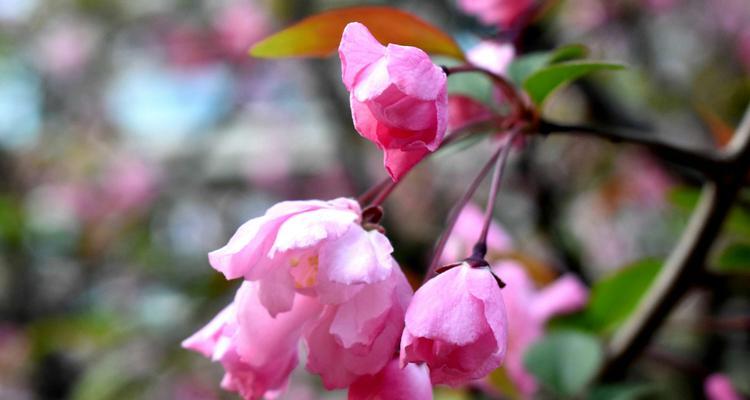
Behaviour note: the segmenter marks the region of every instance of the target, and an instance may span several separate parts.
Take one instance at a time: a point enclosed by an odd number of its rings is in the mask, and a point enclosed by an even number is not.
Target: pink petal
[[[241,226],[225,246],[217,250],[210,252],[208,256],[211,266],[225,275],[226,279],[233,279],[248,275],[256,278],[261,276],[267,271],[254,268],[265,256],[272,246],[276,231],[283,222],[283,218],[269,218],[264,216],[250,220]]]
[[[387,239],[377,231],[368,232],[358,226],[352,226],[344,235],[335,240],[327,241],[320,249],[320,263],[322,267],[322,275],[331,281],[348,285],[363,283],[371,283],[381,281],[390,275],[392,265],[390,255],[393,249]]]
[[[389,175],[393,181],[398,181],[425,157],[430,153],[427,149],[404,151],[396,149],[385,149],[384,164]]]
[[[300,339],[303,327],[306,322],[317,317],[322,307],[314,298],[300,295],[295,296],[291,310],[272,317],[261,302],[258,283],[245,281],[238,291],[236,296],[238,329],[237,336],[237,350],[244,361],[253,366],[262,366],[272,362],[276,358],[297,353],[297,343]]]
[[[367,400],[378,399],[401,400],[432,400],[432,388],[427,368],[423,365],[419,366],[412,364],[407,365],[403,369],[399,367],[398,360],[392,359],[377,375],[361,377],[350,386],[348,400]]]
[[[385,55],[385,47],[376,40],[365,26],[357,22],[353,22],[348,24],[344,29],[338,52],[341,60],[342,68],[342,79],[348,90],[352,90],[363,70]]]
[[[406,314],[406,326],[401,341],[401,363],[414,362],[425,362],[429,367],[432,382],[456,386],[485,376],[500,365],[505,353],[507,337],[507,326],[504,307],[499,287],[488,269],[474,269],[464,263],[437,276],[429,281],[416,292]]]
[[[714,373],[707,377],[704,384],[704,389],[707,400],[741,400],[742,398],[735,389],[727,375],[719,373]]]
[[[588,288],[574,275],[569,274],[559,278],[539,292],[531,305],[531,314],[540,321],[545,321],[555,315],[573,312],[581,309],[588,303]]]
[[[413,336],[439,339],[448,343],[459,345],[467,344],[475,341],[483,334],[486,328],[485,322],[481,317],[484,313],[482,301],[473,296],[468,286],[468,277],[477,273],[488,275],[487,271],[475,270],[465,264],[447,271],[430,280],[417,290],[406,314],[406,324],[409,331]]]
[[[378,372],[388,361],[393,356],[403,325],[403,311],[393,310],[391,316],[387,318],[383,328],[369,347],[357,346],[350,348],[345,348],[329,333],[331,324],[336,313],[335,306],[328,306],[322,317],[305,336],[309,351],[307,367],[309,371],[320,375],[326,388],[330,390],[350,386],[360,375],[370,375]]]
[[[263,279],[258,282],[258,297],[260,302],[265,308],[267,312],[271,317],[275,317],[280,313],[286,312],[292,309],[295,295],[295,283],[293,278],[288,269],[278,267],[270,270],[268,274]]]
[[[326,239],[334,239],[344,234],[353,224],[359,220],[360,216],[352,211],[327,208],[321,208],[301,213],[295,214],[286,219],[279,228],[273,246],[270,250],[269,257],[274,257],[275,253],[296,249],[311,247]]]
[[[369,346],[382,327],[385,319],[393,307],[398,307],[404,311],[410,299],[412,290],[400,269],[396,265],[388,279],[374,284],[368,285],[359,292],[355,297],[339,306],[330,327],[330,333],[336,336],[342,346],[349,348],[357,344]]]
[[[229,332],[228,329],[233,329],[228,327],[236,324],[235,318],[236,312],[234,302],[226,307],[204,327],[181,343],[182,347],[188,349],[198,352],[209,358],[212,356],[217,345],[222,336]]]
[[[402,46],[394,44],[389,44],[386,49],[387,69],[392,82],[397,86],[399,90],[408,96],[423,100],[436,100],[440,92],[446,85],[447,77],[444,71],[433,63],[425,52],[418,48],[409,46]]]

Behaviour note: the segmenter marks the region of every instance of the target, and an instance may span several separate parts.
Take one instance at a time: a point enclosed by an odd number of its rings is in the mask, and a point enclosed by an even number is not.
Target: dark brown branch
[[[742,123],[728,147],[717,157],[713,158],[703,166],[717,163],[716,174],[711,176],[712,180],[704,186],[699,202],[690,219],[688,226],[651,287],[633,315],[617,333],[611,341],[608,351],[608,360],[601,374],[605,380],[615,380],[621,378],[630,366],[642,353],[674,307],[686,292],[695,285],[703,274],[707,256],[738,193],[750,168],[750,106]]]
[[[689,149],[685,149],[650,138],[619,133],[613,130],[603,129],[589,126],[569,125],[558,124],[551,121],[541,120],[538,129],[540,134],[547,135],[574,134],[600,138],[615,143],[626,143],[644,146],[656,155],[665,160],[687,168],[693,169],[712,177],[721,175],[727,171],[727,164],[714,152],[700,153]]]

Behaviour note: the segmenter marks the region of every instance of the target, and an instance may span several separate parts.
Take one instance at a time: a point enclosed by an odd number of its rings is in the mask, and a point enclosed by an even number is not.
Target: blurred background
[[[252,43],[293,21],[316,11],[361,3],[352,1],[236,0],[0,0],[0,399],[211,399],[236,398],[217,389],[222,367],[181,348],[178,344],[230,301],[238,282],[227,282],[207,264],[206,253],[223,245],[240,224],[280,200],[355,196],[385,176],[379,151],[353,131],[346,90],[340,80],[338,60],[255,60],[245,54]],[[589,122],[643,131],[665,140],[700,149],[726,143],[750,98],[750,2],[743,0],[559,0],[516,38],[521,52],[550,49],[565,43],[585,43],[595,57],[630,64],[626,72],[597,75],[556,93],[545,114],[560,122]],[[575,137],[536,138],[522,155],[513,155],[496,217],[513,238],[521,257],[541,283],[561,271],[574,271],[588,283],[636,260],[664,258],[676,241],[694,204],[700,182],[698,175],[662,162],[642,149]],[[694,290],[663,330],[658,344],[709,370],[726,372],[749,392],[750,342],[750,294],[746,275],[710,283],[712,290]],[[400,262],[417,279],[423,271],[445,215],[487,155],[486,145],[439,155],[415,170],[386,204],[385,224]],[[368,1],[402,7],[447,30],[468,50],[481,38],[499,33],[460,13],[452,0]],[[750,192],[745,191],[720,239],[712,262],[729,269],[750,265]],[[688,369],[645,360],[637,368],[669,398],[700,398],[700,384]],[[303,372],[296,374],[286,399],[345,398],[345,392],[323,393],[319,381]],[[489,85],[481,77],[463,75],[450,78],[450,91],[482,98],[490,95]],[[441,389],[439,398],[467,398],[478,395]],[[711,324],[721,315],[736,320],[733,326]],[[746,249],[727,262],[724,248]]]

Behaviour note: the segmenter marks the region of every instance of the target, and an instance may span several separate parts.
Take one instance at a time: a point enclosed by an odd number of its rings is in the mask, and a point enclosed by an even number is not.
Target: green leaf
[[[715,264],[716,269],[722,272],[750,272],[750,244],[746,243],[735,243],[728,246],[720,255],[716,261]]]
[[[590,322],[597,332],[606,332],[615,328],[622,322],[635,310],[643,296],[648,290],[658,273],[663,262],[655,259],[647,259],[632,264],[597,282],[592,289],[589,304],[586,310]]]
[[[646,259],[627,266],[596,282],[592,287],[587,308],[578,313],[558,318],[551,322],[552,327],[563,327],[582,329],[597,333],[609,333],[622,323],[635,309],[657,275],[663,262],[655,259]]]
[[[508,68],[508,75],[511,81],[520,86],[528,76],[548,65],[560,62],[583,58],[588,54],[588,50],[585,46],[577,44],[563,46],[553,51],[531,53],[517,58],[512,62]]]
[[[577,394],[588,384],[598,371],[603,359],[603,352],[598,341],[594,336],[574,331],[558,331],[550,334],[530,347],[525,354],[524,363],[527,370],[534,375],[541,384],[558,396],[572,396]]]
[[[571,81],[594,72],[604,70],[614,70],[623,69],[624,65],[597,61],[570,61],[551,65],[538,70],[526,78],[523,83],[523,88],[529,95],[532,100],[537,106],[541,107],[550,94],[562,86]]]
[[[382,44],[392,43],[417,47],[429,53],[444,55],[463,60],[464,55],[460,48],[450,36],[440,29],[411,14],[392,7],[370,6],[366,7],[354,7],[331,10],[308,17],[289,27],[255,44],[249,52],[253,56],[263,58],[308,57],[324,57],[330,55],[338,48],[344,27],[351,22],[359,22],[365,25]]]
[[[587,398],[590,400],[639,400],[651,395],[655,389],[650,385],[644,384],[614,384],[612,385],[605,385],[594,387]]]
[[[579,44],[573,44],[560,47],[553,51],[550,57],[548,64],[553,64],[562,62],[575,60],[585,58],[589,52],[587,47],[583,45]]]
[[[741,206],[736,206],[732,208],[724,226],[727,232],[743,238],[750,237],[750,210]],[[670,202],[680,209],[686,212],[691,212],[697,204],[700,196],[700,192],[697,188],[682,186],[673,189],[669,194],[669,198]]]
[[[517,58],[509,65],[507,73],[511,81],[517,85],[520,86],[527,77],[547,65],[551,58],[551,52],[535,52]]]

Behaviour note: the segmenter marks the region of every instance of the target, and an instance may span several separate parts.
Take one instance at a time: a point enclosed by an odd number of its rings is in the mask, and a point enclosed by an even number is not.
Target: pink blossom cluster
[[[376,394],[395,399],[431,399],[431,384],[460,385],[483,377],[500,365],[506,350],[507,321],[500,289],[489,269],[475,269],[463,264],[429,281],[412,297],[412,290],[391,254],[393,250],[387,238],[377,230],[363,229],[359,203],[350,199],[341,198],[330,201],[289,201],[272,206],[265,214],[243,224],[225,246],[209,254],[210,264],[229,279],[240,278],[244,280],[233,301],[205,327],[183,342],[183,346],[221,363],[225,370],[222,388],[237,392],[245,399],[272,398],[284,390],[299,358],[298,348],[301,341],[307,349],[307,369],[320,376],[326,389],[350,388],[350,399],[367,398]]]
[[[225,373],[221,386],[247,399],[274,398],[284,391],[300,358],[300,346],[305,348],[307,370],[319,376],[327,390],[349,388],[349,399],[432,399],[432,385],[461,386],[483,378],[500,366],[508,353],[510,375],[526,390],[533,390],[534,380],[523,371],[520,362],[524,349],[541,335],[546,318],[558,312],[572,310],[585,302],[586,290],[574,279],[565,277],[540,293],[533,289],[521,266],[503,264],[493,269],[467,261],[456,263],[424,284],[414,293],[392,254],[394,248],[382,231],[354,199],[340,198],[328,201],[314,200],[281,202],[241,226],[225,246],[208,254],[210,264],[228,279],[243,279],[233,301],[209,323],[182,344],[222,364]],[[380,44],[361,23],[351,23],[345,28],[339,49],[344,84],[349,89],[354,125],[359,133],[385,151],[385,167],[395,182],[412,167],[441,144],[448,121],[445,71],[433,64],[424,52],[412,47]],[[458,237],[446,247],[453,261],[467,256],[466,247],[460,242],[480,230],[484,220],[479,211],[469,207],[457,224]],[[494,250],[507,250],[511,240],[498,226],[492,225],[487,242]],[[515,289],[502,293],[495,274],[508,275]]]

